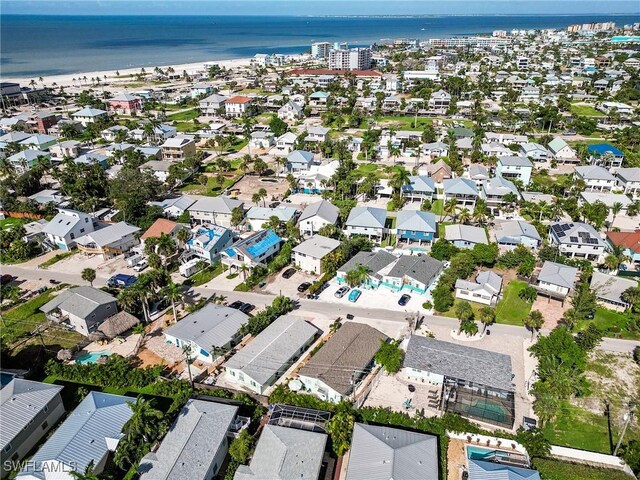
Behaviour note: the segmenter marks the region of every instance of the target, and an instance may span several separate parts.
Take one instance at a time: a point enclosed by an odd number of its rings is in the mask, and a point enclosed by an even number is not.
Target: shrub
[[[381,339],[381,347],[375,355],[375,360],[378,364],[382,365],[385,370],[390,373],[395,373],[399,371],[402,366],[402,364],[404,357],[404,351],[399,346],[399,340],[394,340],[388,343]]]

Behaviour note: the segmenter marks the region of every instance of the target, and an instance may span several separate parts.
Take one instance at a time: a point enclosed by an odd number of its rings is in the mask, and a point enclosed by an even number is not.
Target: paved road
[[[318,300],[298,299],[297,301],[299,310],[305,313],[322,315],[328,317],[345,317],[350,314],[362,319],[371,319],[402,322],[406,322],[407,314],[398,311],[382,309],[374,309],[359,305],[329,303]],[[88,285],[89,283],[81,279],[80,274],[55,272],[42,269],[37,269],[33,266],[12,266],[2,266],[1,273],[14,275],[21,279],[46,281],[53,279],[70,284],[81,285]],[[275,295],[263,293],[249,292],[223,291],[208,287],[194,287],[193,294],[209,297],[215,293],[225,295],[228,301],[239,300],[253,304],[260,308],[271,303]],[[640,346],[640,342],[628,340],[609,338],[604,338],[599,347],[605,351],[620,353],[631,353],[636,346]],[[495,324],[490,327],[491,335],[502,335],[519,336],[523,338],[531,337],[529,331],[522,327],[509,325]],[[424,315],[424,322],[427,326],[431,325],[444,327],[455,328],[458,324],[457,320],[450,318],[431,315]],[[548,333],[543,330],[543,334]]]

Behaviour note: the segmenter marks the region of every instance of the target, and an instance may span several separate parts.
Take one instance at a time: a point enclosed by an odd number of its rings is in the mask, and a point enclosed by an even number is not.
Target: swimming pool
[[[75,359],[76,363],[83,364],[92,364],[97,362],[97,360],[103,356],[109,356],[112,352],[104,350],[106,351],[88,352],[80,356]]]
[[[501,423],[505,422],[507,415],[506,409],[498,403],[483,399],[473,401],[473,405],[466,405],[462,408],[468,415],[482,419],[489,419]]]
[[[509,458],[509,453],[504,451],[487,448],[466,445],[467,454],[467,458],[475,460],[483,460],[492,459],[496,457]]]

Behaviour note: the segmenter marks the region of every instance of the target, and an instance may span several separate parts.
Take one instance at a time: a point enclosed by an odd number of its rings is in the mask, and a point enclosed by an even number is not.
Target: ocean
[[[640,15],[506,16],[320,17],[278,16],[65,16],[1,15],[0,20],[0,74],[7,77],[32,77],[83,72],[189,63],[204,61],[251,57],[257,53],[300,53],[306,51],[314,41],[346,42],[354,46],[365,45],[391,38],[412,38],[423,39],[489,33],[494,30],[561,28],[576,23],[614,21],[620,25],[640,21]]]

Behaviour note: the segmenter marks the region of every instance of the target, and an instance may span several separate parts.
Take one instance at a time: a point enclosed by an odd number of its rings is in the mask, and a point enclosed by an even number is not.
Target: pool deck
[[[93,342],[86,346],[83,351],[90,353],[97,352],[107,352],[110,354],[116,354],[125,357],[129,357],[135,354],[141,335],[139,334],[132,334],[125,338],[117,338],[107,343]]]

